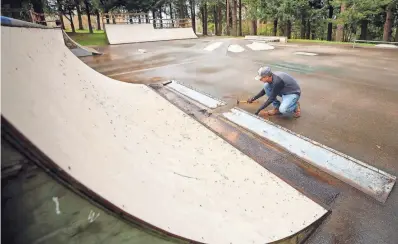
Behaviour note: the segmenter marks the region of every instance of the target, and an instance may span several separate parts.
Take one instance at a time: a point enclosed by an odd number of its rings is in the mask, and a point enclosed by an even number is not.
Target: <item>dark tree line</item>
[[[398,0],[264,0],[3,0],[2,5],[2,14],[18,18],[26,18],[28,9],[37,13],[58,14],[62,25],[63,15],[70,23],[72,30],[83,28],[82,15],[87,15],[89,32],[93,32],[91,16],[96,16],[97,29],[101,29],[101,15],[106,16],[106,22],[115,21],[114,17],[110,18],[115,13],[145,13],[156,19],[160,24],[160,28],[165,27],[164,19],[180,19],[190,19],[193,29],[208,35],[210,31],[217,35],[226,35],[239,36],[249,34],[281,35],[291,38],[331,40],[340,41],[348,41],[354,39],[398,41]],[[78,26],[74,27],[73,18],[77,14]],[[37,16],[45,24],[44,15]],[[17,10],[4,14],[7,9]]]

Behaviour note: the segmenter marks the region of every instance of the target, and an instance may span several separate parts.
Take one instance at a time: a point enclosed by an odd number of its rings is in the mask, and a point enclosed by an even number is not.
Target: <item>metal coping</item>
[[[221,106],[226,105],[226,102],[223,101],[215,98],[210,95],[197,90],[187,85],[181,83],[174,80],[170,80],[162,83],[164,86],[168,86],[173,90],[185,96],[206,106],[206,107],[214,109]]]
[[[222,114],[223,116],[232,122],[264,138],[273,142],[306,161],[330,174],[348,184],[371,196],[380,202],[384,203],[387,199],[396,181],[396,177],[358,160],[324,145],[271,122],[249,113],[239,108],[234,108],[228,112]],[[341,168],[341,166],[335,165],[327,160],[324,162],[314,162],[308,154],[307,156],[305,149],[308,149],[308,147],[301,149],[294,149],[282,144],[266,135],[268,132],[260,128],[254,128],[260,126],[255,122],[260,122],[264,125],[269,125],[289,134],[297,139],[302,140],[298,147],[303,146],[303,142],[311,146],[312,145],[320,150],[324,150],[324,154],[328,152],[332,154],[330,161],[334,160],[337,158],[350,162],[358,166],[357,169],[361,169],[367,172],[362,172],[362,175],[356,171],[349,172],[348,164],[344,164],[345,168]],[[238,113],[249,116],[245,117],[252,120],[245,124],[236,117]],[[372,174],[374,179],[379,179],[378,186],[376,182],[368,182]],[[279,139],[286,142],[287,138],[281,135]],[[321,155],[318,151],[316,155],[312,154],[313,158]]]
[[[0,16],[0,18],[1,26],[20,27],[32,28],[49,29],[60,29],[37,24],[20,20],[15,19],[3,16]]]

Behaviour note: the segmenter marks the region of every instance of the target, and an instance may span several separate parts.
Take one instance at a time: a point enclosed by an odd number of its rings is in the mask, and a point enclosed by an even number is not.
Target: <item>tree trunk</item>
[[[219,35],[222,35],[222,9],[220,4],[217,5],[218,17],[218,25]]]
[[[230,0],[226,0],[226,34],[229,35],[230,35],[230,24],[229,26],[230,22],[229,23],[230,15]]]
[[[75,27],[73,21],[72,11],[70,9],[69,11],[69,15],[70,19],[69,19],[72,30],[72,34],[73,33],[77,32],[75,31]]]
[[[237,36],[237,0],[232,0],[233,4],[232,9],[232,33],[231,33],[233,36]]]
[[[362,21],[361,19],[361,30],[360,39],[363,40],[367,40],[367,35],[368,25],[368,21],[367,19],[363,19]]]
[[[188,8],[189,8],[188,4],[185,3],[184,5],[184,9],[185,13],[184,12],[185,18],[189,18],[189,13]]]
[[[275,20],[274,18],[273,25],[273,36],[276,36],[277,34],[278,21],[277,17]]]
[[[84,0],[85,5],[86,13],[88,20],[88,25],[90,34],[91,33],[93,33],[93,29],[91,24],[91,20],[90,11],[88,0]]]
[[[219,31],[218,26],[219,28],[218,21],[218,17],[217,6],[216,4],[213,8],[213,14],[215,34],[216,35],[218,36],[219,35]]]
[[[156,13],[154,9],[150,10],[152,11],[153,27],[156,29],[157,28],[156,25]]]
[[[169,11],[171,22],[171,27],[176,27],[174,26],[173,11],[172,2],[170,2],[169,5],[169,9],[170,13]],[[190,2],[192,2],[191,0]],[[193,23],[192,24],[193,26]],[[194,30],[195,32],[195,29]]]
[[[251,20],[251,22],[250,35],[257,35],[257,20]]]
[[[344,24],[339,24],[337,25],[336,36],[336,41],[341,41],[339,42],[343,41],[344,33]],[[346,3],[344,2],[342,2],[341,8],[340,12],[342,13],[344,12],[346,7]]]
[[[108,12],[104,12],[106,13],[105,16],[107,25],[108,24],[110,24],[110,20]]]
[[[205,26],[204,24],[205,28],[205,32],[207,36],[208,34],[208,13],[207,6],[207,2],[205,2],[204,5],[204,12],[205,18],[204,17]]]
[[[162,7],[160,5],[158,15],[159,15],[160,23],[160,28],[163,28],[162,11]]]
[[[179,0],[178,3],[178,15],[179,19],[184,19],[186,18],[185,13],[185,1],[183,0]]]
[[[208,3],[204,2],[201,9],[202,21],[202,23],[203,35],[206,36],[208,35],[207,26],[207,4]]]
[[[301,39],[305,39],[306,24],[304,12],[301,16],[301,22],[300,33],[300,37]]]
[[[307,21],[306,35],[306,39],[310,39],[311,27],[311,23],[309,19]]]
[[[192,28],[194,32],[195,34],[196,32],[196,19],[195,4],[195,0],[190,0],[191,16],[191,20]]]
[[[58,15],[60,20],[61,27],[64,31],[65,30],[65,26],[62,12],[60,10]]]
[[[333,17],[333,6],[329,6],[329,15],[328,13],[329,20],[328,24],[327,37],[327,41],[332,41],[332,36],[333,24],[334,23],[330,22]]]
[[[242,36],[242,0],[239,0],[239,12],[238,10],[239,16],[239,23],[238,36]]]
[[[83,29],[82,19],[80,5],[79,1],[75,1],[76,5],[76,7],[78,18],[78,23],[79,27],[78,28],[79,30],[83,30],[84,28]]]
[[[169,3],[170,18],[171,19],[173,19],[173,11],[172,2]],[[191,3],[193,2],[191,1],[190,1]]]
[[[288,39],[291,39],[291,35],[292,25],[291,20],[287,20],[286,31],[286,35]]]
[[[395,38],[395,42],[398,42],[398,25],[396,28]]]
[[[383,41],[387,41],[386,42],[390,41],[392,32],[392,23],[393,19],[392,10],[392,4],[391,4],[387,6],[386,11],[386,18],[384,26]]]
[[[100,14],[98,10],[98,9],[94,12],[96,12],[97,26],[97,30],[101,30],[101,20],[100,22],[101,18],[100,20]]]
[[[57,0],[58,10],[58,15],[61,23],[61,27],[64,31],[65,29],[65,27],[63,19],[62,4],[61,6],[60,0]]]

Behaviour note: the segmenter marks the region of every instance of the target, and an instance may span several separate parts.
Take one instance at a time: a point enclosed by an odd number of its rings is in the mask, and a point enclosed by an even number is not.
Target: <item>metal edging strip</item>
[[[295,155],[301,158],[316,167],[371,196],[381,202],[385,202],[396,181],[396,177],[358,160],[319,143],[259,117],[237,108],[235,108],[230,111],[223,114],[223,116],[232,122],[262,137],[275,143]]]
[[[209,95],[202,92],[200,92],[192,88],[173,80],[165,82],[164,81],[163,85],[197,102],[209,108],[214,109],[221,106],[226,105],[226,103]]]

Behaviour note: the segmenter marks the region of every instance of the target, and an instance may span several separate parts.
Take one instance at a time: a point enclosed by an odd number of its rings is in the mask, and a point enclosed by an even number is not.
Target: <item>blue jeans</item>
[[[300,96],[296,94],[290,94],[286,95],[277,95],[282,97],[282,102],[281,102],[277,99],[274,100],[272,104],[274,107],[279,109],[279,112],[285,115],[292,115],[295,111],[298,105],[297,106],[298,99],[299,101]],[[272,85],[265,83],[264,85],[264,89],[268,97],[270,96],[272,89]]]

